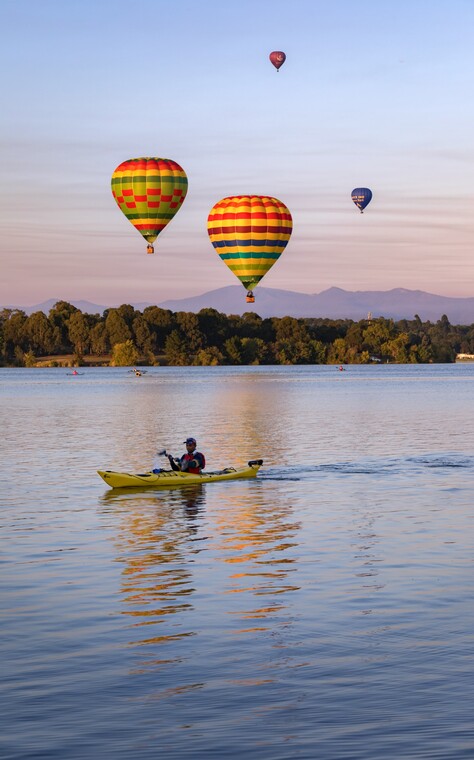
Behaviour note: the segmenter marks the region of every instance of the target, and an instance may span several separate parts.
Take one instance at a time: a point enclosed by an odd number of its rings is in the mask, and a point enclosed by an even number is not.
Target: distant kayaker
[[[185,471],[192,474],[200,474],[205,467],[205,456],[200,452],[196,451],[197,442],[193,437],[188,437],[184,443],[185,443],[187,451],[181,458],[176,459],[171,455],[167,455],[171,466],[173,470]]]

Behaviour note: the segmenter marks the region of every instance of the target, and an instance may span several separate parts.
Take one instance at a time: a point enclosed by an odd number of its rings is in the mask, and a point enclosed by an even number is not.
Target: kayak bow
[[[264,460],[251,460],[246,467],[238,468],[229,467],[215,472],[204,472],[200,474],[194,474],[178,471],[162,471],[157,473],[149,472],[138,474],[123,473],[111,471],[97,471],[101,478],[112,488],[142,487],[147,488],[164,488],[202,483],[249,478],[255,478]]]

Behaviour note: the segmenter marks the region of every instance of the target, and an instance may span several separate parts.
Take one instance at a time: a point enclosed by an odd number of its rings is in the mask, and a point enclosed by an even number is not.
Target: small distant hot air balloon
[[[372,198],[372,191],[368,188],[356,188],[352,191],[351,196],[352,200],[359,209],[363,214],[363,211],[370,202]]]
[[[144,157],[126,160],[116,168],[112,176],[111,186],[113,195],[122,212],[148,243],[147,253],[154,253],[153,243],[159,234],[181,207],[187,192],[188,182],[187,177],[182,167],[173,160],[154,157]]]
[[[272,64],[274,65],[278,72],[279,68],[282,66],[286,59],[286,54],[281,51],[274,51],[270,53],[269,58]]]
[[[292,230],[292,219],[290,211],[282,202],[273,197],[252,195],[226,197],[215,204],[208,217],[208,232],[213,246],[220,257],[247,290],[247,302],[253,303],[255,299],[252,291],[278,259],[288,243]]]

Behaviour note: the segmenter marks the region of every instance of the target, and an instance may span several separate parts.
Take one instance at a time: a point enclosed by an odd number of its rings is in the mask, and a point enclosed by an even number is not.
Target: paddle
[[[175,458],[167,453],[166,449],[164,449],[157,452],[158,457],[159,456],[166,456],[168,459],[173,470],[176,471],[180,471],[181,467],[177,464]]]

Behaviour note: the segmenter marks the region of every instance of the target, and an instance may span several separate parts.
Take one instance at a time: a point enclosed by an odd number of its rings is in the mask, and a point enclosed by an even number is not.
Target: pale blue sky
[[[275,195],[291,209],[295,227],[286,251],[262,283],[267,286],[316,293],[334,285],[351,290],[410,288],[457,296],[474,296],[474,105],[472,94],[474,75],[474,3],[470,0],[367,0],[362,4],[341,0],[242,0],[238,3],[156,0],[85,0],[75,3],[53,0],[0,0],[0,63],[3,74],[0,95],[0,267],[0,304],[33,304],[49,298],[86,299],[104,304],[180,298],[238,282],[213,251],[206,230],[207,215],[213,204],[226,195],[248,193]],[[189,193],[178,215],[158,238],[155,257],[145,255],[145,242],[115,206],[110,190],[110,175],[121,160],[144,155],[172,158],[182,165],[189,178]],[[368,185],[375,195],[364,216],[359,215],[350,198],[351,189]],[[267,54],[275,49],[285,50],[288,59],[278,75]]]

